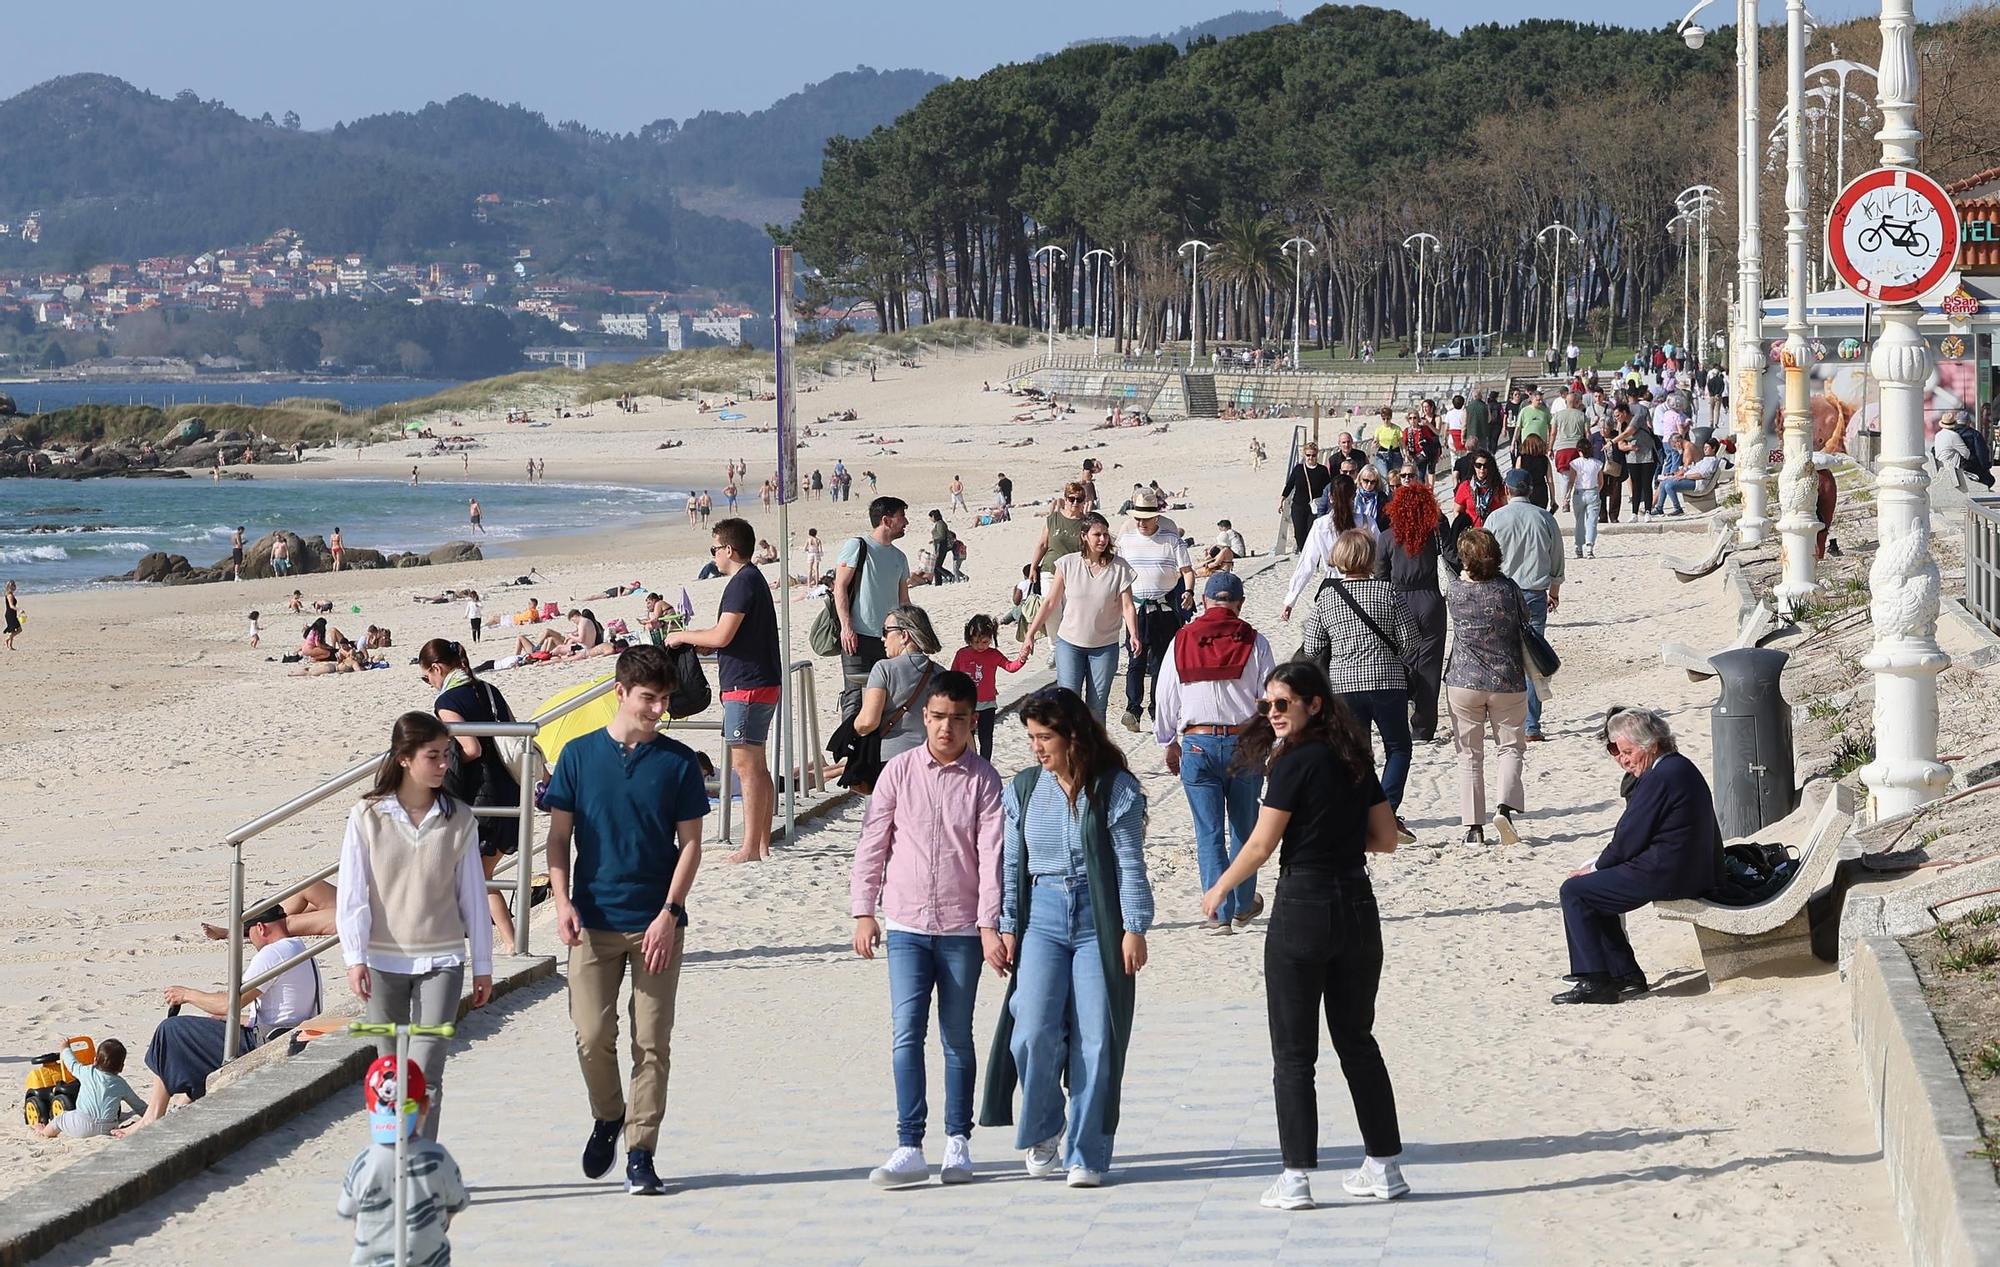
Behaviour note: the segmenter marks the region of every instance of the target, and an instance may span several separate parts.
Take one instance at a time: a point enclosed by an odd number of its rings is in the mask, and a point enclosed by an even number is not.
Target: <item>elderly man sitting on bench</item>
[[[1710,789],[1697,765],[1679,753],[1667,721],[1654,710],[1627,709],[1614,713],[1606,723],[1606,749],[1631,779],[1626,808],[1596,863],[1572,874],[1561,886],[1560,897],[1569,952],[1571,989],[1552,997],[1555,1004],[1615,1004],[1649,989],[1623,927],[1622,916],[1652,902],[1698,896],[1713,889],[1721,876],[1722,841]]]

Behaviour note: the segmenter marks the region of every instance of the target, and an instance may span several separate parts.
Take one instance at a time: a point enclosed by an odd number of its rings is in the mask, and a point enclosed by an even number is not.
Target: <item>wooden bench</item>
[[[1725,906],[1706,899],[1683,899],[1653,904],[1660,919],[1694,923],[1705,967],[1712,983],[1738,977],[1768,963],[1811,956],[1811,934],[1807,901],[1831,880],[1840,857],[1840,846],[1854,817],[1857,802],[1852,788],[1821,779],[1808,786],[1796,812],[1744,839],[1795,845],[1799,855],[1797,872],[1781,892],[1761,903],[1747,907]]]

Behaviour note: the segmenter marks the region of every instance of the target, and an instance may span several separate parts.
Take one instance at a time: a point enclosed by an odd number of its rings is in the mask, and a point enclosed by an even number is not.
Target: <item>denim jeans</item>
[[[1274,1094],[1283,1166],[1295,1169],[1317,1168],[1319,1119],[1315,1080],[1321,1010],[1348,1086],[1367,1156],[1391,1159],[1402,1152],[1393,1088],[1372,1029],[1383,958],[1379,913],[1365,870],[1345,876],[1294,869],[1281,873],[1264,950],[1268,1020],[1274,1067]]]
[[[1021,1103],[1017,1118],[1016,1147],[1024,1149],[1065,1132],[1064,1080],[1069,1086],[1064,1164],[1103,1173],[1109,1169],[1114,1139],[1103,1128],[1111,1040],[1109,1003],[1088,885],[1083,878],[1035,877],[1028,924],[1017,946],[1016,984],[1010,1006],[1014,1025],[1010,1047],[1020,1077]]]
[[[970,1136],[976,1064],[972,1025],[979,975],[983,960],[981,939],[976,936],[934,936],[891,929],[886,936],[892,1012],[892,1065],[897,1097],[899,1145],[922,1147],[927,1121],[925,1042],[932,995],[935,990],[945,1073],[945,1124],[947,1136]]]
[[[1601,489],[1574,489],[1572,495],[1572,509],[1574,526],[1573,543],[1576,549],[1593,548],[1596,541],[1601,510]]]
[[[1180,778],[1191,809],[1200,877],[1204,892],[1219,880],[1253,831],[1260,812],[1261,775],[1230,771],[1239,737],[1232,735],[1187,735],[1181,737]],[[1218,920],[1225,922],[1249,912],[1256,898],[1256,879],[1254,874],[1232,891],[1215,913]]]
[[[1680,493],[1696,490],[1701,485],[1698,480],[1679,478],[1666,478],[1660,482],[1656,502],[1656,508],[1670,507],[1673,513],[1684,513]]]
[[[1077,692],[1085,698],[1088,708],[1100,721],[1104,719],[1117,667],[1120,643],[1114,642],[1100,647],[1082,648],[1057,638],[1055,653],[1055,665],[1058,684]]]
[[[1177,584],[1174,589],[1160,599],[1141,606],[1137,614],[1139,628],[1144,644],[1141,653],[1127,656],[1129,661],[1126,688],[1126,707],[1129,712],[1151,715],[1150,699],[1156,694],[1158,678],[1167,656],[1172,654],[1173,642],[1182,625],[1180,599],[1185,590],[1184,584]]]
[[[1548,611],[1548,601],[1547,592],[1542,590],[1523,590],[1522,595],[1531,625],[1538,634],[1546,630]],[[1541,734],[1541,703],[1531,675],[1527,677],[1527,712],[1526,735],[1536,736]],[[1525,807],[1513,806],[1517,809]]]
[[[1385,755],[1380,781],[1391,810],[1399,814],[1412,758],[1412,739],[1410,719],[1410,696],[1408,690],[1371,690],[1341,693],[1340,697],[1352,712],[1365,738],[1371,723],[1381,738]]]

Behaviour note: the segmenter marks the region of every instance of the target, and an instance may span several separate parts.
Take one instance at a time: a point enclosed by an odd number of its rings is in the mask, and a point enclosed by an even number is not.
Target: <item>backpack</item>
[[[1798,859],[1789,847],[1778,844],[1747,843],[1724,846],[1722,876],[1709,898],[1721,905],[1739,907],[1755,905],[1768,900],[1784,890],[1798,870]]]
[[[25,1080],[23,1112],[25,1124],[32,1126],[46,1125],[63,1112],[75,1110],[80,1085],[61,1064],[57,1053],[51,1052],[34,1058]]]
[[[1983,431],[1973,425],[1957,428],[1971,454],[1966,466],[1968,474],[1984,476],[1990,473],[1992,465],[1992,450],[1989,440]]]
[[[1422,465],[1434,466],[1443,453],[1440,439],[1435,430],[1426,424],[1419,424],[1410,430],[1412,438],[1409,442],[1416,452]]]
[[[710,707],[712,692],[697,649],[691,646],[681,645],[667,649],[667,654],[673,669],[676,684],[669,697],[668,714],[677,721],[697,715]]]

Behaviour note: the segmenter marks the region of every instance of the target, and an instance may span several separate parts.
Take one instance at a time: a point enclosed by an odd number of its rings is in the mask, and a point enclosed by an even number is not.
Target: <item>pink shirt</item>
[[[977,649],[968,645],[957,651],[951,666],[952,670],[963,673],[972,678],[976,687],[976,698],[978,706],[983,708],[997,703],[998,676],[1000,671],[1017,672],[1025,666],[1026,658],[1009,659],[1004,653],[993,647]]]
[[[890,758],[875,784],[851,869],[851,914],[857,917],[880,914],[899,926],[937,936],[973,928],[997,928],[1002,899],[1002,780],[993,766],[969,748],[957,761],[945,766],[932,757],[927,744]]]

